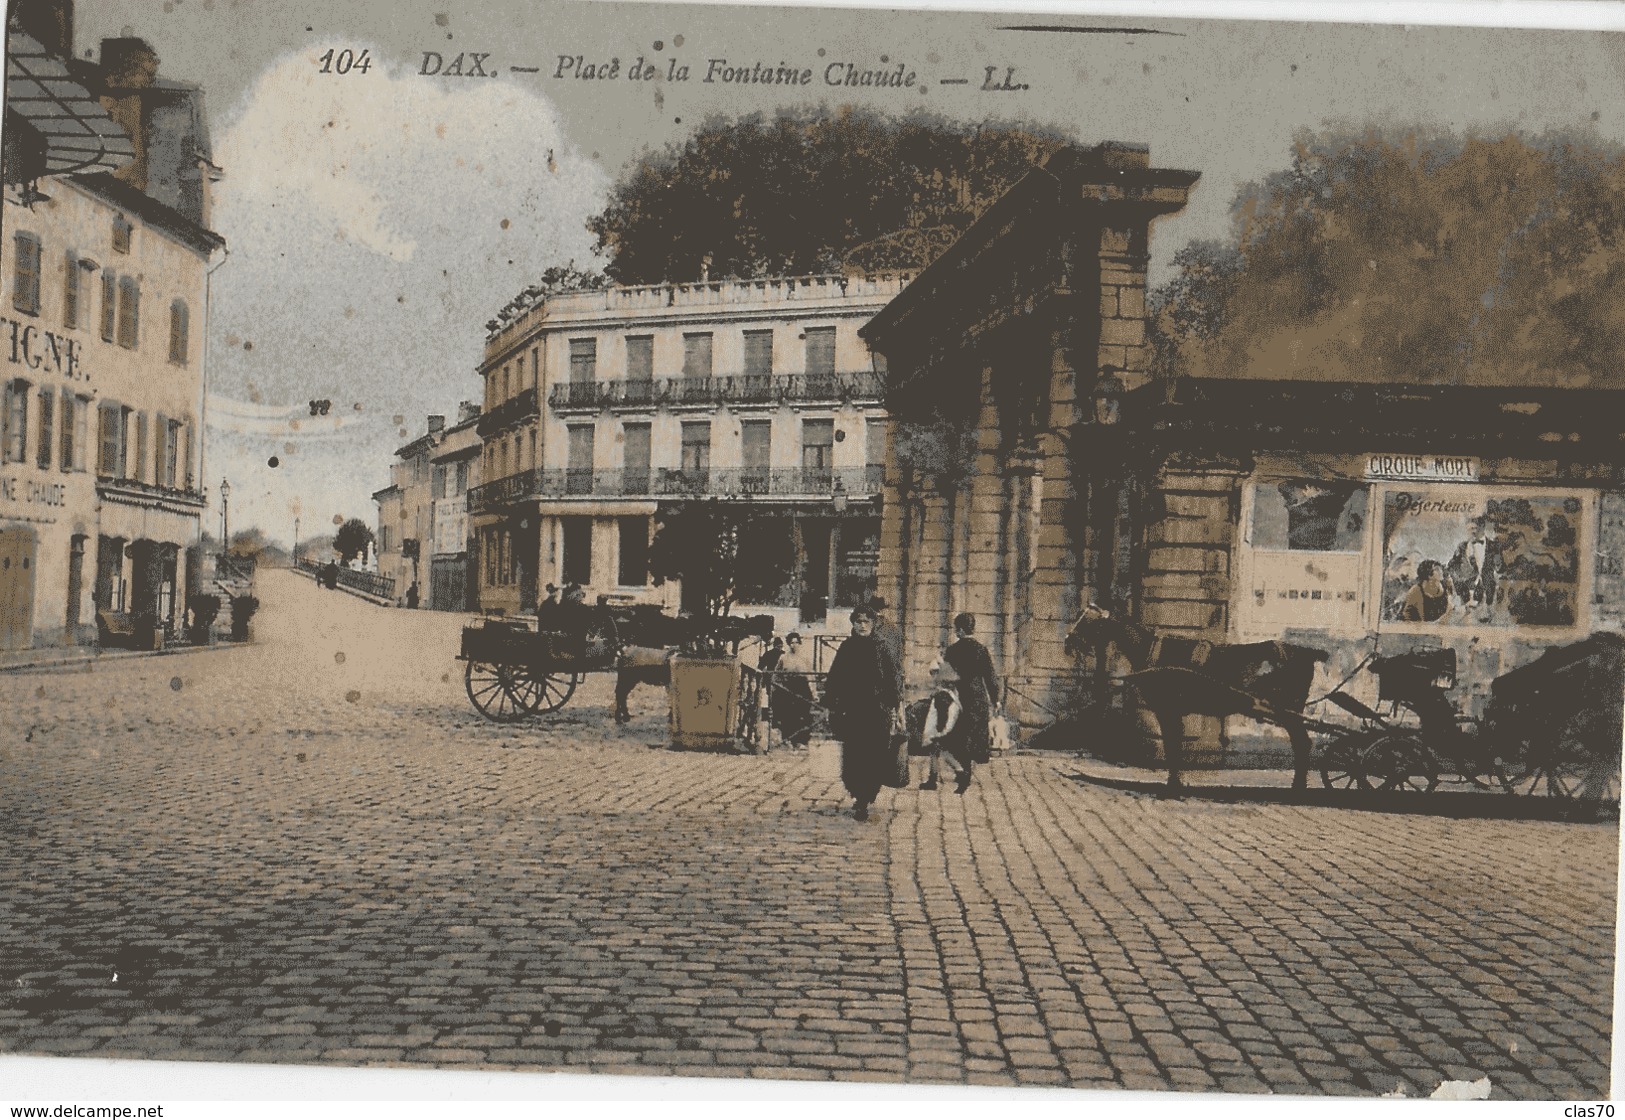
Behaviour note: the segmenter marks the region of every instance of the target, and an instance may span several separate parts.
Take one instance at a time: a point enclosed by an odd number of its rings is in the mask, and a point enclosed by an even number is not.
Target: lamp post
[[[299,561],[298,546],[300,518],[296,515],[294,522],[294,526],[292,558],[294,568],[299,568]]]
[[[222,502],[222,556],[229,556],[229,500],[231,488],[228,480],[223,479],[221,484],[220,491]]]

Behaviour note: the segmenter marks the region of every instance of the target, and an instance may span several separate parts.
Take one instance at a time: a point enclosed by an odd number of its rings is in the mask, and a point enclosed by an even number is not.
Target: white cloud
[[[548,266],[571,260],[590,264],[591,240],[583,221],[603,205],[610,178],[568,142],[553,103],[505,77],[457,82],[386,72],[375,49],[368,74],[320,75],[316,56],[287,56],[263,72],[217,139],[215,161],[223,170],[211,223],[227,240],[229,257],[212,282],[209,475],[233,478],[233,523],[263,506],[269,532],[294,505],[372,518],[371,492],[387,484],[394,449],[423,430],[425,414],[453,414],[458,399],[476,399],[485,321]],[[329,400],[332,414],[312,420],[310,400]]]

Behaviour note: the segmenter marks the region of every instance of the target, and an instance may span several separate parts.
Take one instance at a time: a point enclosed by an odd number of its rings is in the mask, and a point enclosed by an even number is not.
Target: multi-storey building
[[[393,581],[393,598],[404,605],[411,587],[418,585],[418,602],[424,603],[421,578],[427,566],[428,551],[434,524],[433,458],[445,433],[445,416],[431,414],[427,419],[426,432],[395,451],[396,461],[391,464],[391,485],[371,495],[379,507],[378,528],[375,541],[379,575]]]
[[[104,40],[99,63],[72,62],[71,7],[59,4],[18,4],[8,34],[27,79],[12,70],[13,107],[7,111],[4,235],[0,250],[0,649],[94,639],[97,610],[128,613],[172,634],[182,623],[187,595],[201,588],[202,430],[208,274],[224,241],[209,229],[209,184],[214,178],[197,89],[158,80],[156,55],[139,39]],[[73,145],[87,139],[64,128],[63,106],[71,114],[110,114],[126,131],[134,157],[111,174],[95,143],[77,165]]]
[[[474,608],[477,580],[470,566],[469,521],[467,511],[467,491],[479,484],[482,446],[477,427],[481,409],[470,401],[460,403],[458,422],[445,430],[440,446],[432,457],[431,493],[433,504],[433,523],[428,604],[432,609],[460,611]]]
[[[739,600],[750,608],[774,610],[784,623],[820,623],[872,591],[878,554],[880,472],[884,457],[883,372],[856,331],[902,289],[905,278],[821,276],[618,287],[548,296],[494,328],[481,369],[487,395],[482,419],[484,484],[470,492],[469,508],[478,547],[481,606],[523,610],[535,604],[537,583],[580,583],[591,593],[676,603],[676,589],[652,587],[648,551],[657,522],[689,500],[715,498],[737,505],[741,516]]]

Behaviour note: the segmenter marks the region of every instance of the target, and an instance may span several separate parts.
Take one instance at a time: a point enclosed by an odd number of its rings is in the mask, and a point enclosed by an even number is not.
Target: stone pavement
[[[456,616],[379,609],[277,572],[263,573],[257,645],[228,657],[134,659],[53,674],[0,674],[0,1051],[22,1054],[535,1069],[627,1073],[1324,1094],[1431,1094],[1441,1081],[1490,1078],[1495,1097],[1580,1099],[1609,1093],[1617,825],[1439,818],[1291,805],[1167,801],[1083,782],[1072,759],[1018,754],[983,769],[969,794],[888,792],[867,825],[851,820],[837,784],[794,751],[757,757],[663,751],[664,697],[642,690],[626,730],[610,722],[610,678],[594,676],[559,715],[517,728],[482,721],[462,696]]]

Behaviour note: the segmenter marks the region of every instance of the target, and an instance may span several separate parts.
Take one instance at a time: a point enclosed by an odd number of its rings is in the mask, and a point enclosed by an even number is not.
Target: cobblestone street
[[[610,722],[610,677],[594,676],[560,714],[513,728],[485,722],[468,705],[454,653],[461,616],[383,610],[269,571],[254,646],[0,677],[0,1050],[39,1055],[515,1068],[630,1073],[1288,1093],[1430,1095],[1441,1081],[1489,1078],[1496,1098],[1598,1097],[1608,1094],[1618,825],[1447,819],[1310,807],[1170,802],[1080,783],[1070,758],[1018,754],[985,768],[968,794],[887,792],[869,824],[852,821],[836,781],[813,774],[804,752],[743,756],[663,751],[664,695],[641,689],[627,729]]]

